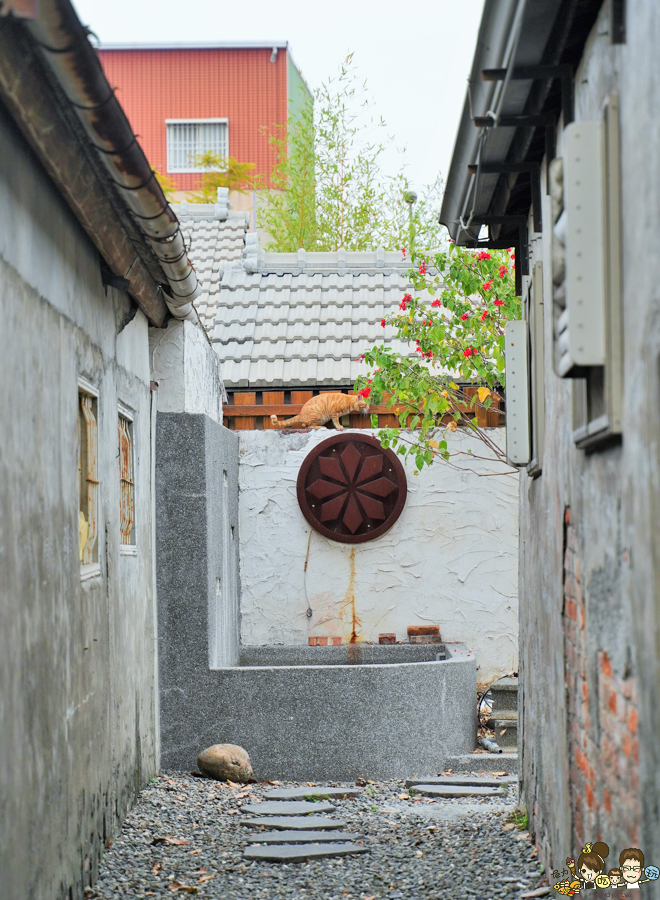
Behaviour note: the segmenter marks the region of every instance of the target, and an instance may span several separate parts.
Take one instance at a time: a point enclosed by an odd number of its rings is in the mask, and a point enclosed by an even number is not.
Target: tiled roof
[[[184,229],[190,222],[191,256],[206,290],[195,303],[220,358],[223,381],[227,389],[350,385],[366,367],[354,360],[370,346],[381,341],[403,352],[410,347],[393,339],[394,329],[380,327],[381,318],[395,309],[410,286],[407,277],[408,266],[399,252],[337,253],[265,253],[259,249],[256,235],[248,234],[241,248],[241,231],[235,227],[230,231],[232,219],[222,222],[212,219],[213,204],[205,218],[189,208],[180,216]],[[227,241],[226,249],[218,250]]]
[[[195,307],[205,328],[210,332],[216,315],[217,299],[223,272],[228,264],[239,264],[242,257],[249,220],[249,213],[230,211],[226,205],[183,203],[172,205],[181,223],[181,229],[189,249],[191,257],[204,292],[195,300]]]

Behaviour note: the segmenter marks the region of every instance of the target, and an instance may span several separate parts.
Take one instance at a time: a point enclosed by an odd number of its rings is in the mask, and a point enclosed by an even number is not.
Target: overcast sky
[[[433,181],[439,172],[446,177],[462,106],[484,0],[416,0],[394,3],[389,0],[250,0],[242,3],[201,0],[73,0],[80,17],[104,42],[216,41],[287,40],[294,60],[312,89],[335,73],[347,52],[352,51],[360,74],[366,78],[378,112],[386,120],[393,144],[385,165],[393,175],[399,161],[392,148],[406,146],[409,177],[415,187]]]

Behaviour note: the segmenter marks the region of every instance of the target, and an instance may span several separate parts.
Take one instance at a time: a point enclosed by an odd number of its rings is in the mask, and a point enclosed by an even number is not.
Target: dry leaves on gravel
[[[164,844],[181,846],[182,845],[186,845],[190,842],[185,839],[177,839],[170,836],[164,837],[156,837],[151,841],[151,845]]]

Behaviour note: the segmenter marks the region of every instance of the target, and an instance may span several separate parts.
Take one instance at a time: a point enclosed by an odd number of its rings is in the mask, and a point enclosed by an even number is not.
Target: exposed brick
[[[638,722],[638,716],[637,711],[633,706],[630,710],[628,717],[628,722],[627,720],[628,727],[631,733],[635,734],[637,732]]]
[[[632,751],[632,739],[629,734],[624,734],[622,740],[622,750],[626,757],[626,758],[630,758]]]
[[[603,796],[604,806],[607,812],[610,813],[612,812],[611,801],[611,796],[609,791],[606,788],[603,792]]]
[[[575,602],[567,597],[565,607],[566,611],[566,615],[572,620],[577,621],[577,606]]]
[[[617,696],[614,691],[610,691],[608,703],[610,709],[616,716],[617,710]]]
[[[607,677],[611,677],[612,673],[611,663],[607,654],[603,652],[599,655],[601,655],[601,670],[603,674]]]

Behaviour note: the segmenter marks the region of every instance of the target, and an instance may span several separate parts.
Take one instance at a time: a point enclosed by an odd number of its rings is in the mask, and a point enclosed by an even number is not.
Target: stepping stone
[[[466,785],[416,785],[410,790],[417,794],[421,794],[425,796],[450,798],[455,797],[477,796],[484,797],[488,796],[499,797],[504,796],[504,791],[498,789],[493,787],[482,787]]]
[[[318,858],[342,856],[367,852],[368,848],[352,843],[325,843],[321,844],[282,845],[270,846],[250,846],[243,852],[246,859],[280,862],[291,862],[302,861],[312,858]]]
[[[469,775],[444,775],[433,777],[424,777],[409,779],[405,782],[407,789],[416,785],[465,785],[491,787],[500,787],[504,785],[513,784],[517,782],[517,776],[503,776],[499,778],[491,777],[484,777]]]
[[[292,801],[264,801],[259,803],[242,805],[241,811],[254,815],[292,815],[304,815],[310,813],[323,813],[335,811],[335,807],[329,803],[320,802]]]
[[[312,787],[307,786],[289,789],[277,789],[269,791],[265,794],[266,799],[279,801],[290,800],[294,800],[298,798],[344,799],[349,798],[356,797],[363,793],[361,789],[357,788],[324,787],[320,786]]]
[[[327,829],[341,829],[347,827],[347,822],[344,820],[332,819],[325,816],[311,816],[289,817],[266,816],[258,818],[240,820],[239,824],[251,827],[262,827],[264,826],[276,829],[291,829],[300,830]]]
[[[340,831],[331,832],[325,831],[302,830],[300,831],[282,830],[280,831],[274,831],[260,832],[251,839],[263,844],[301,843],[320,842],[331,842],[340,841],[345,842],[357,840],[359,834]]]

